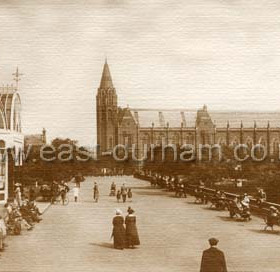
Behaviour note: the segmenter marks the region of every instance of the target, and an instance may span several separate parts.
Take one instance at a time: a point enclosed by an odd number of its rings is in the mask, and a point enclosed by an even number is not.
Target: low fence
[[[250,208],[253,213],[260,216],[265,216],[267,215],[269,211],[269,207],[273,206],[277,208],[280,212],[280,205],[278,204],[265,201],[261,204],[261,209],[259,206],[256,199],[252,197],[248,197],[250,198]],[[195,189],[199,187],[196,185],[189,184],[185,183],[187,187],[188,192],[190,195],[194,195],[195,191]],[[201,189],[204,193],[210,196],[214,196],[216,189],[206,188],[205,187]],[[142,175],[140,174],[136,174],[135,177],[144,180],[151,182],[153,181],[154,177]],[[227,192],[223,193],[225,194],[227,201],[232,200],[236,197],[239,197],[239,195]],[[160,179],[159,181],[164,181]]]

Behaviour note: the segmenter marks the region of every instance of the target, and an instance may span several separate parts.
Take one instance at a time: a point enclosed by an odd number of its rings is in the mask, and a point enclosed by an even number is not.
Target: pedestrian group
[[[125,248],[136,248],[134,247],[140,245],[140,242],[136,224],[136,218],[134,210],[130,207],[129,207],[127,211],[128,213],[124,220],[124,218],[120,209],[116,209],[116,215],[114,216],[112,224],[113,224],[113,229],[111,237],[114,239],[114,248],[117,249],[123,250]]]

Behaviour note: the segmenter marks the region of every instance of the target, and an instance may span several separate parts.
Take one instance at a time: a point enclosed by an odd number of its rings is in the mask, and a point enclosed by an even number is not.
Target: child
[[[74,201],[77,202],[78,200],[79,192],[79,188],[76,184],[75,187],[73,189]]]
[[[132,202],[132,192],[130,187],[128,190],[128,200],[129,198]]]
[[[121,198],[121,191],[119,189],[117,192],[116,198],[117,196],[117,202],[119,202]]]

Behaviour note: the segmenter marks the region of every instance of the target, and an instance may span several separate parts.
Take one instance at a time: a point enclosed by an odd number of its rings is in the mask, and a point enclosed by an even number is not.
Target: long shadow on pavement
[[[191,201],[187,201],[187,204],[190,204],[199,206],[203,207],[203,204],[201,203],[197,203],[193,201],[189,202]]]
[[[249,229],[249,231],[261,234],[266,234],[275,235],[279,235],[280,233],[279,229],[278,231],[272,230],[274,231],[270,230],[266,230],[262,229],[261,230],[253,229]]]
[[[105,242],[101,243],[88,243],[93,246],[97,246],[105,248],[109,248],[114,249],[113,245],[111,244],[113,243],[108,243]]]
[[[222,212],[222,210],[218,210],[213,207],[212,208],[209,206],[205,207],[204,205],[203,209],[205,210],[218,212]]]
[[[219,218],[224,221],[241,222],[239,221],[242,221],[237,219],[239,218],[231,218],[228,216],[216,216]],[[242,222],[244,222],[243,220]]]

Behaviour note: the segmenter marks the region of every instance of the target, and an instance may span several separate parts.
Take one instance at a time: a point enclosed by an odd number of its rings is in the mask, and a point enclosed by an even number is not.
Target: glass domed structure
[[[11,196],[13,192],[14,177],[13,173],[9,173],[10,169],[14,167],[9,167],[10,163],[14,166],[18,166],[22,165],[22,152],[24,144],[24,137],[22,133],[21,126],[21,101],[19,93],[18,88],[11,85],[12,86],[6,86],[0,87],[0,203],[5,203],[8,199],[9,195]],[[14,154],[14,158],[8,155],[7,149],[13,150]]]

